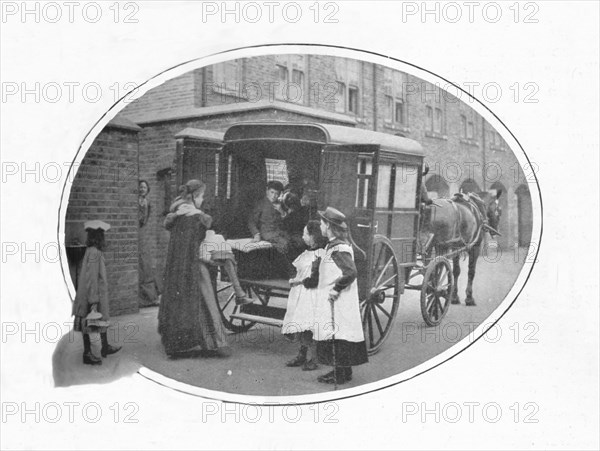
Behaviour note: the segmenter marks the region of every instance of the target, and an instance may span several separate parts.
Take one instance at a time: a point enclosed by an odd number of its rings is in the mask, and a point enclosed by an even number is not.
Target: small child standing
[[[287,362],[285,366],[294,367],[302,366],[304,371],[311,371],[317,368],[314,350],[313,331],[315,324],[315,309],[318,302],[317,289],[319,276],[318,271],[321,260],[325,254],[324,248],[327,240],[321,233],[319,220],[310,220],[304,228],[302,239],[308,248],[294,260],[293,264],[297,271],[295,277],[289,281],[291,288],[289,295],[286,314],[283,321],[282,332],[286,335],[298,338],[301,344],[298,355],[293,359]]]
[[[109,318],[108,287],[103,251],[105,247],[105,241],[104,232],[110,230],[110,225],[102,221],[95,220],[85,222],[84,227],[87,233],[86,251],[83,259],[81,271],[79,275],[77,291],[72,310],[74,317],[74,330],[82,332],[84,347],[83,364],[98,365],[102,364],[102,360],[93,354],[91,349],[90,332],[100,332],[102,345],[101,350],[102,358],[119,351],[122,347],[109,345],[107,337],[107,330]]]
[[[319,327],[315,337],[317,341],[317,355],[320,363],[334,367],[333,371],[318,377],[318,382],[333,384],[342,384],[352,379],[352,366],[366,363],[368,359],[360,312],[357,280],[357,274],[352,246],[347,242],[348,230],[345,215],[335,208],[327,207],[326,211],[318,211],[321,218],[320,226],[322,234],[327,237],[328,243],[325,249],[325,256],[320,262],[318,288],[319,302],[316,314],[316,323]],[[332,322],[332,312],[334,317]]]

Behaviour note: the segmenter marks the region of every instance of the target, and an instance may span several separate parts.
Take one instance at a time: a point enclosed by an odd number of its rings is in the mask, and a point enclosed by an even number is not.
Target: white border
[[[241,395],[205,389],[173,380],[144,367],[138,371],[141,375],[167,387],[193,395],[209,399],[246,404],[305,404],[332,401],[367,393],[404,382],[439,365],[465,349],[477,340],[504,315],[512,305],[523,288],[533,269],[533,264],[525,263],[506,297],[487,319],[469,335],[445,351],[417,366],[391,377],[357,387],[324,393],[290,396],[261,396]],[[238,58],[277,54],[307,54],[330,55],[355,59],[386,66],[405,72],[435,84],[437,82],[444,86],[447,81],[425,70],[394,59],[360,50],[322,45],[301,45],[282,44],[242,48],[218,53],[196,59],[167,70],[150,79],[139,87],[136,98],[168,80],[198,68]],[[475,97],[475,102],[467,104],[491,124],[501,134],[522,167],[529,162],[524,151],[512,133]],[[79,148],[73,162],[79,165],[95,139],[102,130],[126,105],[124,100],[125,96],[108,110],[89,132]],[[536,252],[536,258],[541,244],[542,224],[541,192],[538,184],[528,184],[531,194],[533,219],[531,240],[538,245]],[[65,218],[70,190],[72,184],[67,176],[61,196],[59,215],[58,240],[60,244],[61,258],[61,268],[64,275],[69,273],[64,246]],[[65,278],[69,294],[74,299],[75,289],[70,278]]]

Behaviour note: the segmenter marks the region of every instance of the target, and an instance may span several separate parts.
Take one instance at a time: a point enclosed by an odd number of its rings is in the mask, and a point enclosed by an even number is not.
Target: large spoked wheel
[[[235,298],[235,294],[231,286],[227,286],[217,292],[220,313],[223,324],[229,330],[235,333],[241,333],[247,331],[257,323],[230,317],[232,315],[238,313],[240,310],[240,306],[236,305]],[[248,288],[247,295],[257,299],[257,296],[252,294],[252,290]]]
[[[370,285],[366,299],[362,299],[360,304],[362,323],[369,355],[375,354],[379,350],[391,331],[400,301],[400,268],[391,242],[387,237],[380,235],[374,235],[370,258]]]
[[[445,258],[440,256],[435,258],[428,265],[423,280],[420,302],[422,315],[425,322],[428,326],[434,326],[438,325],[446,314],[450,305],[451,297],[454,281],[452,274],[452,268],[450,262]]]

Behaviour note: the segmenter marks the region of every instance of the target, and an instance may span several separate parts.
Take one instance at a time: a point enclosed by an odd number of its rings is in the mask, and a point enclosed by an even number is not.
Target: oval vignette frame
[[[538,244],[531,263],[525,262],[507,295],[483,322],[467,336],[428,360],[396,375],[351,388],[328,392],[288,396],[262,396],[238,394],[207,389],[177,381],[145,367],[139,369],[138,374],[146,379],[168,388],[202,398],[242,404],[265,405],[300,405],[341,400],[381,390],[407,381],[434,369],[453,358],[477,342],[487,331],[493,327],[515,303],[528,281],[538,256],[543,232],[543,202],[538,180],[533,171],[537,196],[530,189],[532,209],[531,242]],[[292,44],[269,44],[244,47],[220,52],[183,63],[159,73],[137,87],[136,98],[169,80],[192,70],[238,58],[278,54],[305,54],[328,55],[353,59],[385,66],[408,73],[431,83],[443,81],[445,87],[453,87],[471,99],[470,106],[501,134],[521,166],[531,163],[521,144],[500,118],[478,99],[447,79],[419,66],[388,56],[365,50],[325,44]],[[57,236],[59,244],[61,269],[70,297],[74,299],[75,289],[70,279],[64,240],[66,209],[72,183],[74,165],[79,164],[93,142],[106,125],[127,105],[126,98],[132,93],[128,93],[120,99],[99,119],[85,136],[71,164],[62,193],[58,214]],[[460,102],[466,102],[459,97]]]

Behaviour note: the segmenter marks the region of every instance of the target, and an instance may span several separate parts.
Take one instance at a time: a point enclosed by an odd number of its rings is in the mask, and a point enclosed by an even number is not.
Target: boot
[[[287,362],[286,361],[286,366],[291,367],[298,367],[304,365],[306,361],[306,356],[308,348],[305,345],[301,346],[298,354],[295,358]]]
[[[303,371],[312,371],[317,369],[318,367],[318,365],[314,359],[309,359],[311,360],[306,360],[302,368]]]
[[[323,383],[332,384],[336,383],[337,378],[337,384],[340,385],[352,380],[352,371],[351,367],[336,367],[335,372],[333,371],[330,372],[317,378],[317,381]]]
[[[106,332],[100,334],[102,343],[101,352],[102,357],[104,358],[121,350],[121,346],[113,346],[108,344],[107,336]]]
[[[102,360],[94,355],[91,350],[91,341],[89,335],[84,333],[83,336],[84,351],[83,356],[83,363],[91,365],[102,365]]]
[[[95,365],[100,365],[102,364],[102,360],[98,357],[94,355],[91,351],[87,352],[84,352],[83,357],[83,362],[84,364]]]

